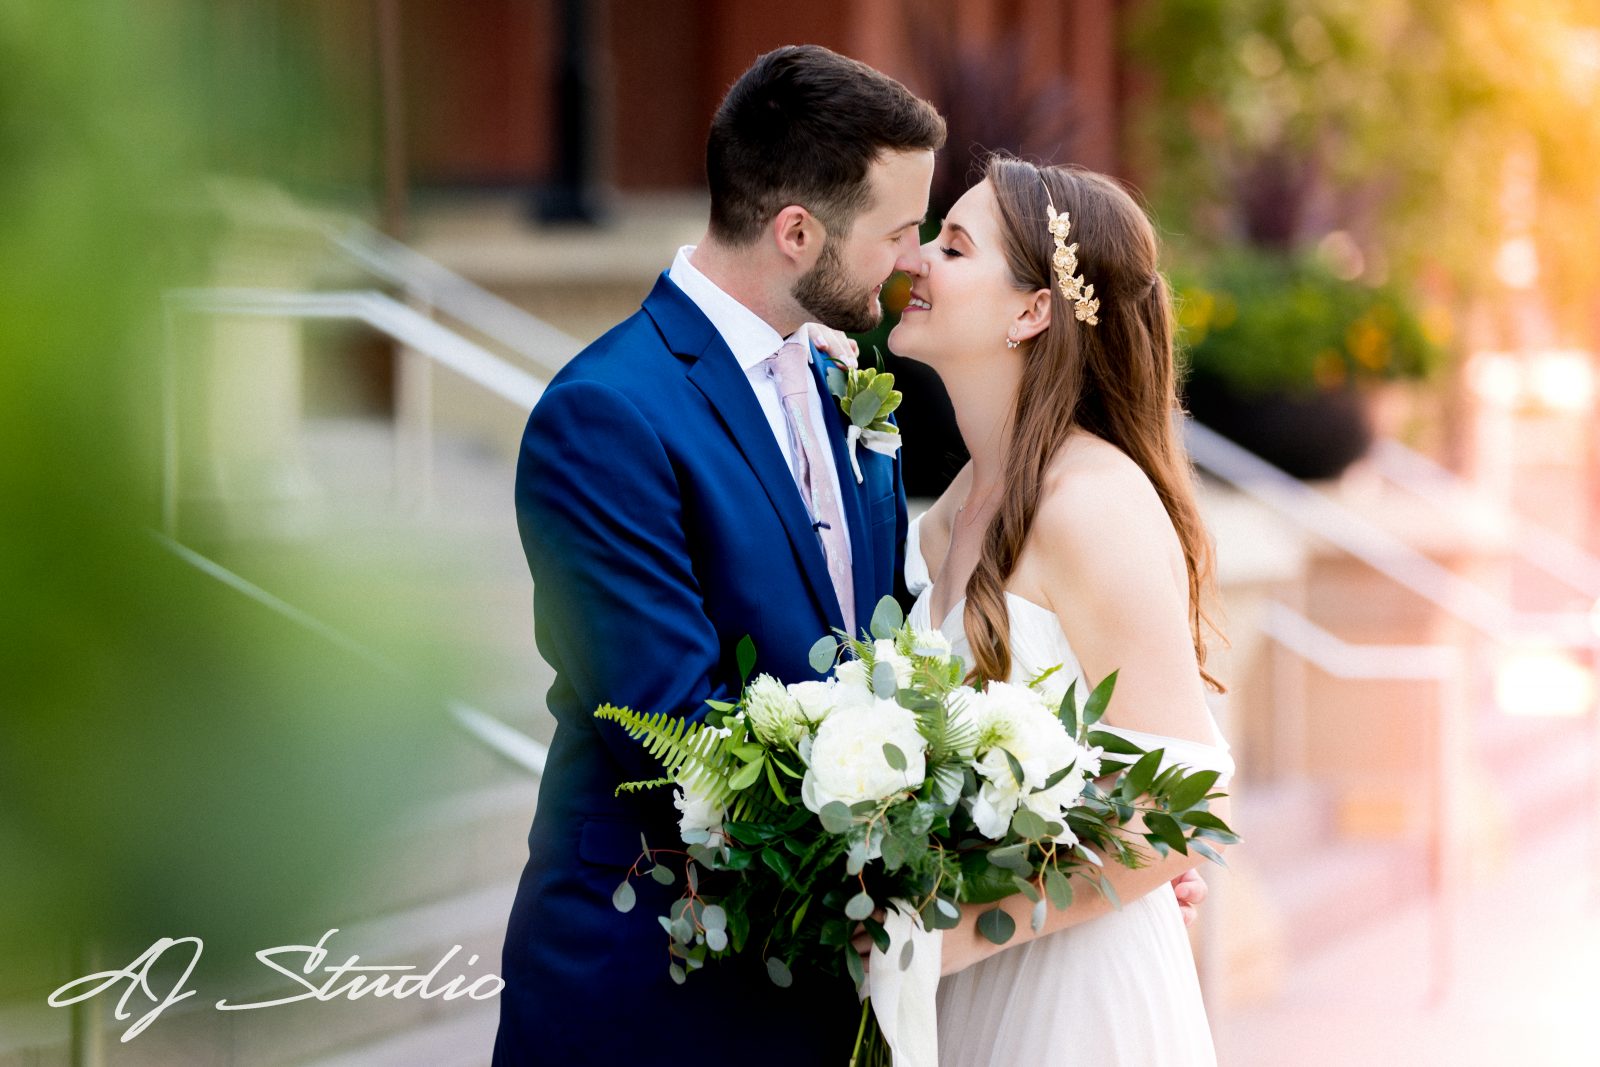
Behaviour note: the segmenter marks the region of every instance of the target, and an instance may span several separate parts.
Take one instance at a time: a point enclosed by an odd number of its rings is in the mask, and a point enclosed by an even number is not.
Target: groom
[[[728,92],[713,120],[706,147],[711,220],[701,244],[682,249],[637,312],[578,355],[551,382],[527,423],[516,476],[516,515],[534,583],[536,642],[558,676],[547,698],[557,723],[506,940],[496,1065],[715,1062],[729,1057],[800,1066],[842,1061],[852,1044],[860,1008],[849,981],[798,972],[790,989],[773,986],[758,953],[706,966],[680,987],[669,979],[668,940],[657,920],[682,892],[682,864],[672,887],[636,878],[637,904],[620,914],[610,900],[642,848],[678,846],[675,811],[664,788],[616,796],[617,784],[661,773],[639,745],[591,714],[603,702],[698,720],[708,698],[734,699],[738,688],[735,647],[751,635],[761,670],[788,682],[818,677],[806,661],[810,645],[834,627],[858,631],[900,574],[907,519],[898,458],[862,449],[858,482],[845,449],[845,423],[800,326],[809,319],[852,332],[876,325],[880,287],[894,270],[915,270],[936,151],[946,135],[939,113],[890,77],[821,47],[780,48],[759,58]]]

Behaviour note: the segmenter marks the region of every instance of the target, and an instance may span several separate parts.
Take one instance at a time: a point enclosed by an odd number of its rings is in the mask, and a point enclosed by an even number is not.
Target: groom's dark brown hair
[[[710,229],[715,238],[736,247],[754,241],[767,221],[789,204],[799,204],[820,219],[832,235],[843,236],[869,199],[868,168],[885,151],[939,150],[945,139],[945,123],[932,105],[914,95],[903,84],[860,62],[815,45],[785,46],[762,55],[732,86],[714,116],[707,143],[706,166],[711,199]]]

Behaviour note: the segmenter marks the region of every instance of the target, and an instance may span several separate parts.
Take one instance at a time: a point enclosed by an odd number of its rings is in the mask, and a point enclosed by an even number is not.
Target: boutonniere
[[[847,433],[847,450],[858,485],[864,480],[858,461],[857,448],[863,444],[869,449],[880,454],[891,456],[900,448],[901,436],[897,427],[887,418],[902,402],[902,393],[894,388],[894,375],[879,369],[853,369],[831,357],[826,377],[828,390],[838,401],[841,410],[849,421]]]

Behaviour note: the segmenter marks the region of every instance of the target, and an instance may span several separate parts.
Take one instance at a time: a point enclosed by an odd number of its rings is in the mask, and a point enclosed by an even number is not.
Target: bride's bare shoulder
[[[1110,558],[1135,566],[1166,569],[1182,568],[1182,550],[1166,510],[1153,484],[1136,462],[1117,447],[1090,433],[1076,433],[1066,441],[1045,473],[1031,539],[1057,565],[1068,564],[1068,571],[1100,570]]]

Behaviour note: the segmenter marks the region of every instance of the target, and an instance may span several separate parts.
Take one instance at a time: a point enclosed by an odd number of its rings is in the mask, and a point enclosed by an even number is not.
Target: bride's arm
[[[1041,591],[1056,614],[1087,678],[1096,681],[1117,670],[1119,679],[1105,719],[1106,724],[1210,744],[1214,738],[1189,625],[1187,576],[1180,546],[1165,511],[1149,482],[1125,456],[1099,454],[1073,459],[1048,484],[1024,553],[1028,582]],[[1082,877],[1073,877],[1074,901],[1066,910],[1049,909],[1043,929],[1036,935],[1029,924],[1033,903],[1018,894],[1001,903],[1016,922],[1016,932],[1006,946],[995,946],[976,930],[977,917],[996,905],[965,906],[962,926],[944,933],[945,973],[953,973],[996,952],[1103,915],[1113,907]],[[1103,873],[1122,901],[1129,903],[1200,864],[1198,854],[1157,856],[1140,840],[1151,861],[1137,870],[1109,861]],[[1211,805],[1218,816],[1227,819],[1226,800]],[[1142,828],[1130,825],[1125,832],[1136,835]]]

